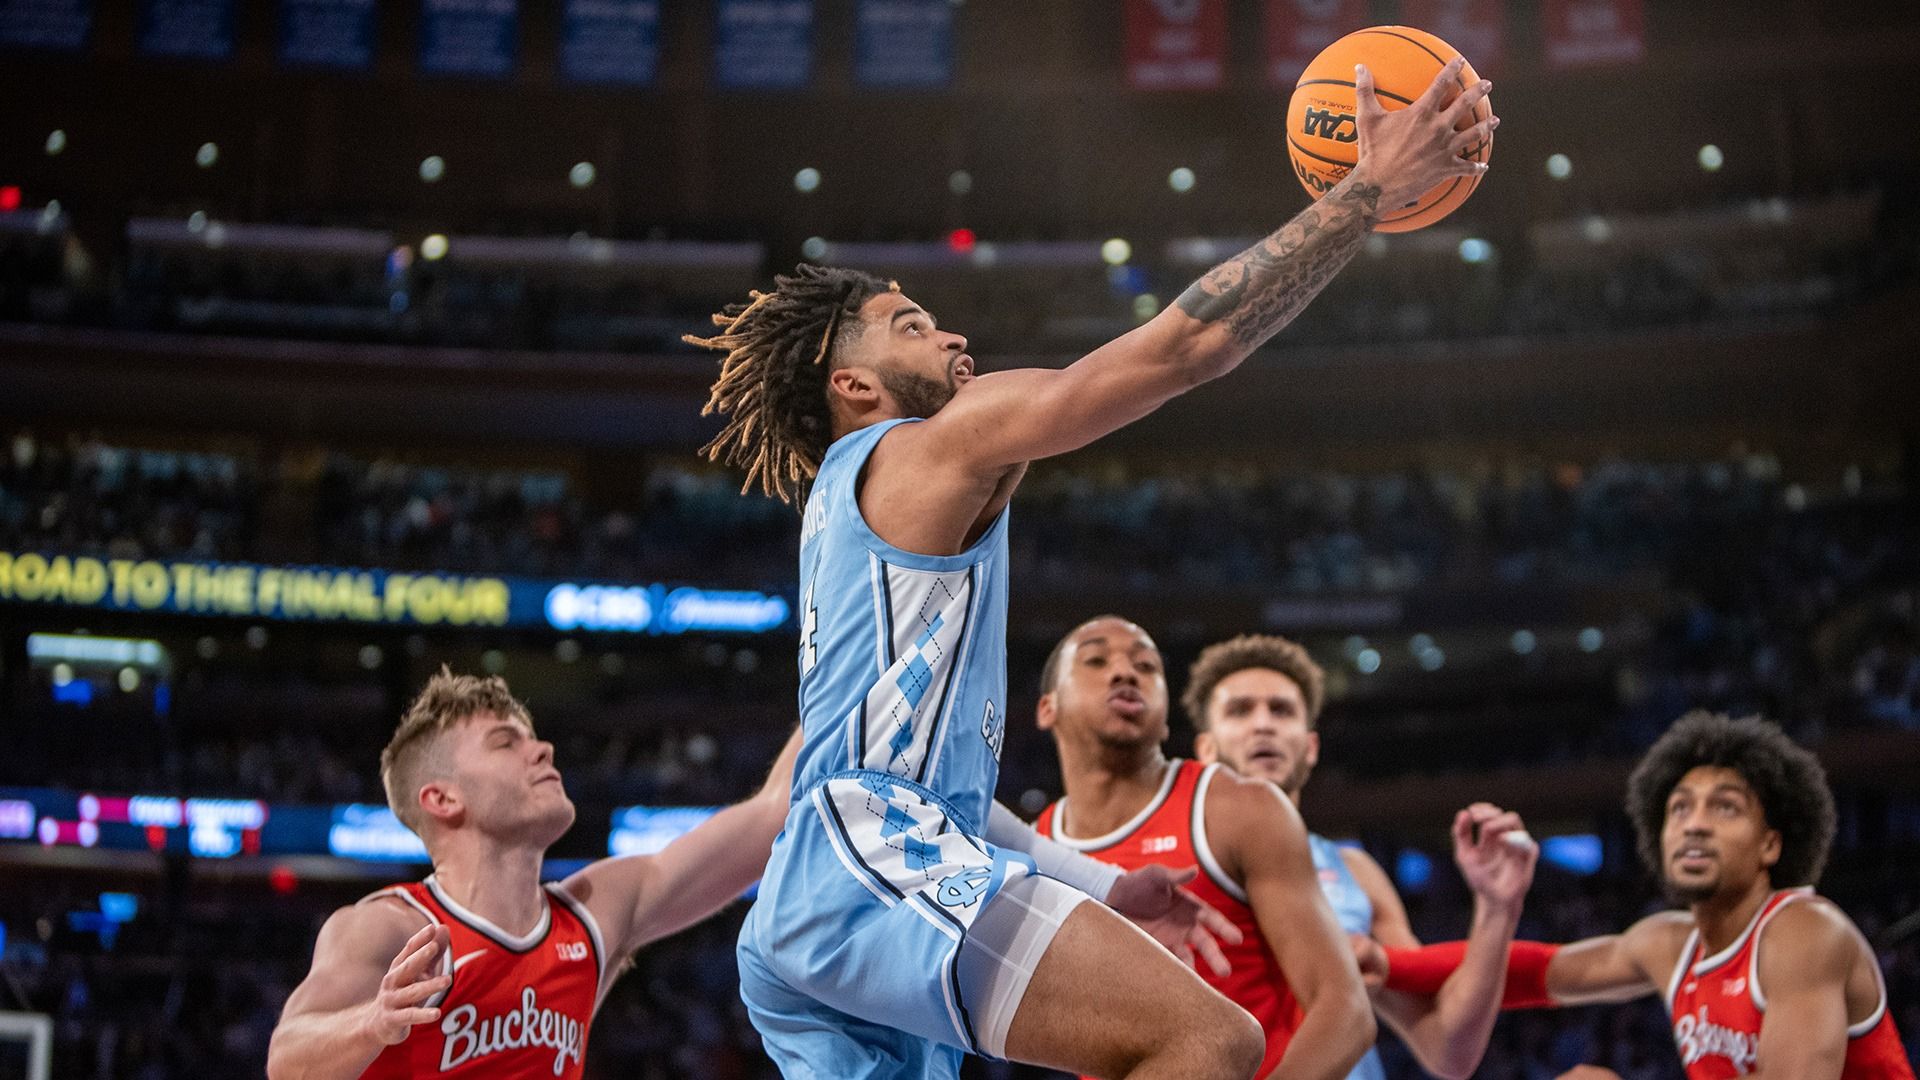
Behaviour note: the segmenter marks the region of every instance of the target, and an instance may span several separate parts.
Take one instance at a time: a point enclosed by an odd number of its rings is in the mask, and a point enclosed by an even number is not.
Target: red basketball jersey
[[[1147,806],[1121,827],[1101,837],[1087,839],[1062,835],[1061,828],[1072,824],[1067,798],[1045,808],[1035,823],[1036,831],[1090,856],[1129,870],[1156,863],[1176,868],[1198,865],[1202,871],[1189,888],[1217,909],[1243,933],[1241,945],[1219,942],[1233,970],[1227,977],[1217,977],[1203,965],[1198,971],[1203,979],[1256,1018],[1266,1035],[1267,1047],[1259,1075],[1264,1076],[1276,1068],[1303,1016],[1259,927],[1243,889],[1225,875],[1208,846],[1204,810],[1206,792],[1219,767],[1175,759],[1169,763],[1161,787]]]
[[[1759,977],[1759,951],[1764,930],[1771,918],[1787,905],[1814,896],[1810,888],[1780,891],[1769,897],[1740,936],[1726,950],[1707,958],[1697,929],[1689,937],[1674,970],[1666,995],[1677,1047],[1689,1080],[1720,1080],[1747,1075],[1754,1070],[1766,1004]],[[1914,1080],[1914,1075],[1889,1014],[1886,989],[1875,964],[1879,1000],[1871,1015],[1850,1027],[1842,1080]]]
[[[415,1026],[405,1040],[384,1050],[361,1076],[381,1080],[428,1076],[581,1078],[588,1031],[602,983],[606,954],[599,928],[588,910],[555,883],[544,886],[545,910],[534,930],[523,937],[512,935],[454,902],[430,875],[424,882],[392,886],[366,898],[363,903],[383,897],[398,898],[436,924],[448,926],[450,948],[440,956],[440,971],[452,974],[452,985],[430,1004],[443,1010],[438,1024]]]

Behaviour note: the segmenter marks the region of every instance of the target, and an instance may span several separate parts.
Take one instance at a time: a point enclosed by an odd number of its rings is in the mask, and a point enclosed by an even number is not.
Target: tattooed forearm
[[[1206,323],[1223,322],[1241,348],[1254,349],[1291,321],[1360,249],[1377,217],[1381,187],[1349,181],[1264,240],[1208,272],[1178,297],[1177,305],[1191,317]]]

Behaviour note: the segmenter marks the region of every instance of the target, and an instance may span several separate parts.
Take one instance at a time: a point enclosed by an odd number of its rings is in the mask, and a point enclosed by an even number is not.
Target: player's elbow
[[[1448,1059],[1437,1064],[1435,1068],[1429,1070],[1433,1076],[1443,1080],[1471,1080],[1476,1074],[1484,1054],[1484,1045],[1469,1052],[1448,1055]]]
[[[1378,1024],[1367,994],[1363,989],[1348,995],[1349,1000],[1342,1004],[1349,1017],[1342,1030],[1351,1030],[1353,1040],[1360,1045],[1362,1054],[1375,1043],[1378,1032]]]
[[[1177,305],[1169,308],[1157,318],[1133,333],[1143,335],[1138,355],[1161,368],[1159,376],[1166,384],[1171,397],[1228,374],[1244,358],[1246,350],[1239,345],[1225,326],[1219,323],[1200,322],[1180,315]]]
[[[1367,992],[1357,980],[1348,985],[1323,988],[1315,997],[1312,1008],[1316,1013],[1323,1010],[1327,1017],[1326,1030],[1336,1032],[1349,1044],[1348,1049],[1356,1060],[1374,1044],[1377,1034],[1377,1021]]]
[[[297,1065],[289,1051],[286,1042],[280,1036],[280,1032],[278,1028],[270,1040],[265,1070],[268,1080],[300,1080],[304,1072]]]
[[[1239,348],[1222,332],[1210,327],[1184,339],[1171,358],[1180,393],[1224,376],[1233,370],[1244,357],[1245,351]]]
[[[1421,1062],[1423,1069],[1431,1076],[1441,1080],[1470,1080],[1478,1064],[1478,1055],[1469,1057],[1455,1053],[1443,1053]]]
[[[1474,1040],[1469,1044],[1458,1039],[1442,1038],[1415,1054],[1421,1066],[1428,1074],[1441,1080],[1470,1080],[1480,1065],[1486,1046],[1486,1038]]]
[[[1357,1056],[1362,1055],[1375,1044],[1378,1032],[1378,1023],[1369,997],[1363,986],[1357,984],[1346,989],[1339,1004],[1344,1017],[1340,1030],[1348,1032],[1351,1040],[1357,1047]]]

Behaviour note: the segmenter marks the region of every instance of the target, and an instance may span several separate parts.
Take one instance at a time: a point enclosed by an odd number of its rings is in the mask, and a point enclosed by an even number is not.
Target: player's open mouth
[[[956,362],[952,370],[954,378],[964,380],[971,379],[975,376],[974,363],[970,355],[963,354]]]
[[[1249,753],[1248,762],[1277,762],[1283,760],[1284,756],[1279,750],[1271,748],[1256,748]]]
[[[1673,857],[1672,861],[1674,865],[1687,870],[1698,870],[1707,868],[1716,857],[1710,850],[1700,847],[1694,846],[1680,849]]]

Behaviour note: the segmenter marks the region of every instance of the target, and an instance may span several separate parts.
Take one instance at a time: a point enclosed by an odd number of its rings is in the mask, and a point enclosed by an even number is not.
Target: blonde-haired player
[[[501,679],[450,674],[444,667],[410,705],[382,756],[382,778],[392,810],[424,841],[434,869],[424,881],[385,889],[331,915],[319,934],[310,972],[291,996],[271,1040],[268,1067],[270,1077],[581,1076],[588,1028],[596,1008],[623,964],[638,948],[716,913],[759,877],[785,815],[798,736],[791,737],[759,792],[710,818],[656,854],[600,860],[557,884],[540,884],[544,851],[570,827],[576,814],[553,762],[553,745],[536,737],[530,715]]]

